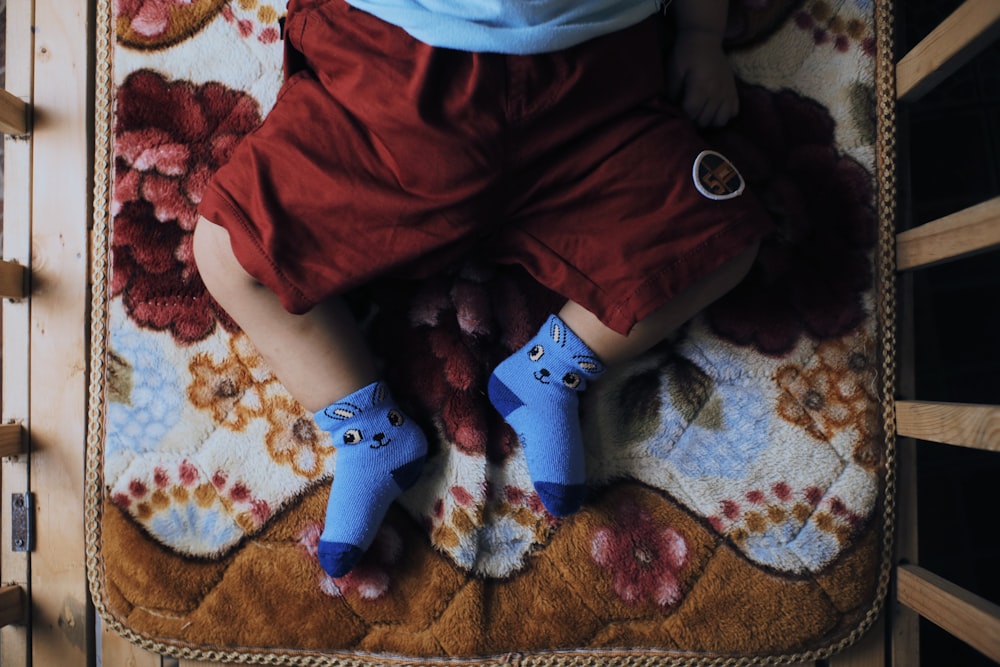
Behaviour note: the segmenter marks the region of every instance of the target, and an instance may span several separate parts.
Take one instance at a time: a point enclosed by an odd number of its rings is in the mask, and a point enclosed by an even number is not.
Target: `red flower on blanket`
[[[118,91],[115,136],[115,180],[112,201],[113,224],[111,294],[121,296],[130,317],[140,325],[157,330],[169,330],[179,342],[194,342],[210,334],[218,321],[231,332],[237,327],[208,295],[193,263],[192,232],[198,218],[197,207],[211,174],[224,163],[239,140],[262,122],[258,103],[250,96],[215,83],[195,85],[185,81],[169,82],[156,72],[140,71],[129,76]]]
[[[493,463],[503,462],[518,445],[517,438],[490,403],[483,389],[494,367],[530,339],[545,318],[561,301],[522,273],[468,263],[456,274],[441,274],[420,282],[419,286],[391,283],[373,288],[371,295],[379,307],[369,338],[374,352],[386,362],[387,379],[397,396],[433,422],[443,441],[470,456],[485,456]]]
[[[689,560],[689,548],[686,538],[675,529],[658,522],[649,511],[630,498],[621,503],[614,513],[610,527],[599,528],[591,539],[591,555],[593,560],[610,574],[615,593],[628,604],[637,604],[649,600],[662,607],[671,607],[679,602],[682,594],[680,572]]]
[[[832,4],[824,0],[820,0],[795,13],[794,22],[798,28],[811,33],[814,41],[818,45],[828,44],[838,53],[848,53],[854,44],[860,47],[865,54],[874,57],[876,53],[875,37],[866,22],[859,16],[854,17],[841,15]]]
[[[856,160],[836,150],[834,120],[819,103],[789,91],[772,92],[759,87],[741,86],[741,113],[729,126],[710,137],[718,149],[733,160],[776,223],[776,232],[763,240],[755,266],[744,281],[707,310],[708,322],[716,333],[739,344],[751,345],[765,354],[781,355],[790,351],[804,334],[818,341],[839,337],[855,329],[867,316],[862,296],[873,284],[871,253],[878,238],[872,176]]]

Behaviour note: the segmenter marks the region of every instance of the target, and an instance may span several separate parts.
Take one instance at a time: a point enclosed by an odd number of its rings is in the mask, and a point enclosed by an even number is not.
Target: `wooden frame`
[[[7,455],[2,461],[0,579],[23,590],[30,602],[31,624],[7,625],[0,632],[0,662],[5,665],[82,665],[94,662],[93,620],[88,604],[84,562],[84,527],[81,514],[84,490],[84,446],[87,371],[88,223],[90,216],[90,106],[92,98],[90,38],[92,5],[89,0],[23,0],[7,3],[6,91],[2,104],[8,130],[22,135],[31,125],[32,135],[5,139],[5,227],[3,235],[3,258],[29,268],[30,298],[3,301],[2,422],[24,426],[29,455]],[[37,500],[34,520],[36,549],[31,553],[10,551],[10,494],[32,492]],[[32,111],[32,122],[15,123],[18,114],[15,98]]]
[[[913,341],[912,313],[914,296],[911,282],[904,273],[900,325],[901,351],[901,394],[910,400],[897,400],[895,408],[896,430],[899,437],[900,512],[896,522],[899,535],[895,576],[895,604],[890,621],[894,625],[891,648],[892,664],[906,667],[920,664],[918,618],[925,618],[992,659],[1000,662],[1000,606],[995,605],[917,565],[916,449],[922,440],[1000,452],[1000,406],[938,403],[914,400]],[[967,0],[898,62],[896,89],[899,102],[915,101],[1000,37],[1000,4],[991,0]],[[908,272],[1000,247],[1000,198],[995,198],[897,234],[896,250],[897,271]]]

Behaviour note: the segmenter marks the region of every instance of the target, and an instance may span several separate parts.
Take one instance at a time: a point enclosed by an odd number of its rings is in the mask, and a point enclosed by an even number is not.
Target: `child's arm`
[[[722,49],[722,40],[726,24],[728,0],[673,0],[672,4],[677,23],[677,36],[672,57],[668,65],[668,79],[669,91],[686,113],[700,125],[723,125],[738,112],[738,99],[733,72]]]

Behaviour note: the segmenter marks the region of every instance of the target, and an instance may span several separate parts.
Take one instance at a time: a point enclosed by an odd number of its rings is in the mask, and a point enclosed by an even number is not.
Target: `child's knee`
[[[258,287],[258,282],[244,270],[233,252],[228,232],[222,227],[202,217],[195,228],[192,248],[195,262],[206,288],[217,298],[222,294],[243,287]]]

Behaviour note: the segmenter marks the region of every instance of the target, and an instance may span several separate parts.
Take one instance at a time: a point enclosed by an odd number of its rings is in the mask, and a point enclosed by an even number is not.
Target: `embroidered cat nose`
[[[392,442],[392,438],[386,436],[386,434],[382,432],[375,434],[371,437],[374,441],[374,444],[369,445],[370,448],[375,449],[379,449],[386,446]]]

